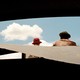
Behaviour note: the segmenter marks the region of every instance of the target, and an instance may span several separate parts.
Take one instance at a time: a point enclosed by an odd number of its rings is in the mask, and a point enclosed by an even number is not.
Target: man
[[[42,42],[41,42],[39,38],[34,38],[33,43],[31,44],[39,46]]]
[[[53,45],[54,46],[76,46],[76,43],[73,41],[72,41],[68,39],[72,36],[67,32],[66,31],[59,33],[60,39],[61,40],[56,41]]]

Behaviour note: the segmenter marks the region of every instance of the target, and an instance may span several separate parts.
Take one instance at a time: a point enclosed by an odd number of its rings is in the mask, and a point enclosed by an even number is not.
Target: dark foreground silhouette
[[[18,51],[9,50],[4,48],[0,48],[0,55],[8,54],[12,53],[16,53]]]
[[[42,74],[40,76],[43,74],[47,74],[49,76],[51,73],[53,76],[57,75],[55,76],[62,75],[63,78],[63,74],[66,73],[67,74],[68,72],[68,75],[67,76],[72,73],[75,73],[76,71],[80,72],[80,65],[72,64],[67,63],[53,60],[51,60],[43,58],[29,58],[27,59],[22,59],[8,60],[0,60],[0,66],[4,66],[4,71],[5,69],[10,70],[11,68],[11,71],[16,69],[16,71],[18,71],[22,73],[21,71],[23,71],[24,75],[25,74],[31,75],[30,76],[35,74],[35,75],[39,73]]]
[[[36,65],[36,64],[39,65],[37,64],[43,65],[41,64],[48,65],[46,64],[50,65],[54,65],[54,67],[57,66],[63,65],[64,66],[68,66],[66,65],[71,66],[80,66],[79,64],[76,64],[64,62],[53,60],[47,59],[42,57],[40,58],[31,58],[23,59],[25,58],[19,59],[12,59],[0,60],[0,62],[2,62],[8,64],[8,63],[15,64],[23,64]]]
[[[41,57],[29,58],[25,59],[25,56],[23,52],[22,55],[23,53],[22,58],[23,59],[12,59],[0,60],[0,66],[4,66],[5,69],[8,68],[14,67],[12,68],[18,68],[19,69],[21,67],[21,69],[26,69],[23,71],[25,72],[25,70],[31,70],[30,71],[38,69],[39,72],[41,68],[42,70],[43,68],[43,72],[44,70],[47,71],[51,71],[55,73],[57,71],[61,71],[61,73],[63,69],[63,72],[66,72],[68,68],[69,73],[71,71],[77,70],[80,71],[80,65],[76,64],[73,64],[59,61],[52,60]],[[17,51],[13,51],[5,49],[0,48],[0,54],[2,55],[3,54],[7,54],[14,53]],[[20,66],[22,65],[22,67]]]

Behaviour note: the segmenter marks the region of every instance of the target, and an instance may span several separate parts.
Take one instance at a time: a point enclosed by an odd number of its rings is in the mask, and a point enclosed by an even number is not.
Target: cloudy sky
[[[70,41],[71,40],[72,40],[76,42],[78,46],[79,44],[80,46],[80,17],[49,17],[49,18],[48,17],[44,18],[39,18],[23,19],[15,20],[5,21],[1,21],[0,24],[0,43],[6,44],[4,43],[13,44],[27,45],[31,45],[31,44],[33,40],[33,38],[37,37],[41,39],[42,43],[41,46],[52,46],[53,43],[57,40],[59,40],[59,36],[58,34],[63,31],[66,31],[70,33],[71,35]]]

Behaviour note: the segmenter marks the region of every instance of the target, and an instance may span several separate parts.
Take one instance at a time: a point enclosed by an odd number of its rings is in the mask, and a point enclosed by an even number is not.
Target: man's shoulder
[[[54,42],[56,43],[53,44],[53,46],[57,46],[55,45],[62,43],[60,42],[62,41],[58,40]]]
[[[70,41],[71,45],[76,45],[76,42],[72,41]]]

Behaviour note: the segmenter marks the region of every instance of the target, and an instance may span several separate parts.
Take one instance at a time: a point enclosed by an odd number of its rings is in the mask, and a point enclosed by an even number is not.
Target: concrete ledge
[[[7,45],[3,44],[1,46],[0,44],[0,49],[1,47],[4,48],[8,49],[13,50],[27,54],[26,55],[26,59],[27,59],[29,55],[35,55],[33,56],[43,57],[47,59],[55,60],[63,62],[72,63],[76,64],[80,64],[80,47],[78,46],[67,46],[63,47],[65,46],[59,47],[51,47],[37,46],[23,46],[19,45],[5,44]]]

